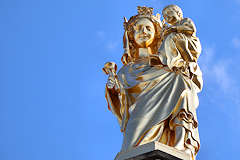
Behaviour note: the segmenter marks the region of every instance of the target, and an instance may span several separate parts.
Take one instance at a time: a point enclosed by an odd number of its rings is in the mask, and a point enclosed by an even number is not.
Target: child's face
[[[180,18],[176,11],[171,7],[170,8],[166,8],[163,13],[163,16],[167,23],[171,25],[173,25],[179,21],[180,19]]]

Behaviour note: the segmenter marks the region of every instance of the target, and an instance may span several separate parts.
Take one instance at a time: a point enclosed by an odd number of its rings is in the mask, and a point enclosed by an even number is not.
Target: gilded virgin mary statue
[[[177,5],[169,5],[163,9],[162,14],[164,19],[160,21],[160,15],[153,16],[153,8],[143,7],[138,7],[138,14],[131,17],[128,21],[125,17],[124,28],[125,30],[123,38],[124,52],[121,60],[123,65],[117,73],[117,65],[113,62],[107,62],[102,70],[109,76],[106,85],[106,98],[108,107],[117,118],[124,137],[121,152],[124,152],[135,147],[151,142],[156,141],[177,149],[191,155],[192,159],[194,159],[200,147],[196,110],[198,106],[198,98],[197,94],[202,88],[202,75],[197,62],[199,56],[201,52],[201,46],[199,40],[196,36],[196,28],[193,22],[190,18],[183,18],[182,10]]]

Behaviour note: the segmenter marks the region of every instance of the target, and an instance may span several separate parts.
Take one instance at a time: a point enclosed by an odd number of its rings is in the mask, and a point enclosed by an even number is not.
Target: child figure
[[[196,36],[196,28],[194,22],[189,18],[183,18],[183,13],[180,7],[176,5],[168,5],[163,9],[162,14],[165,20],[169,25],[168,27],[166,23],[162,33],[162,37],[163,41],[161,46],[159,50],[159,55],[160,59],[163,64],[168,65],[169,68],[173,70],[181,70],[181,72],[189,76],[194,81],[199,76],[201,76],[201,72],[197,63],[197,60],[201,52],[201,45],[199,40]]]

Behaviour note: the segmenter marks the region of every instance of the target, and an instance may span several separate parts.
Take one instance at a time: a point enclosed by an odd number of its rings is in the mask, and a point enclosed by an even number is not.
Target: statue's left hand
[[[112,89],[113,89],[116,83],[116,81],[114,77],[113,76],[109,76],[108,79],[106,86],[107,84],[107,88]]]

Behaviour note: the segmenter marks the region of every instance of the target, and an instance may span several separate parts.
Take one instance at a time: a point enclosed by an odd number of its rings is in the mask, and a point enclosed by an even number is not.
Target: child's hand
[[[177,27],[175,26],[170,26],[169,29],[171,32],[176,32],[177,31]]]
[[[164,33],[164,37],[168,35],[173,32],[177,32],[177,27],[175,26],[171,26],[169,27],[165,30],[164,31],[163,35]]]

